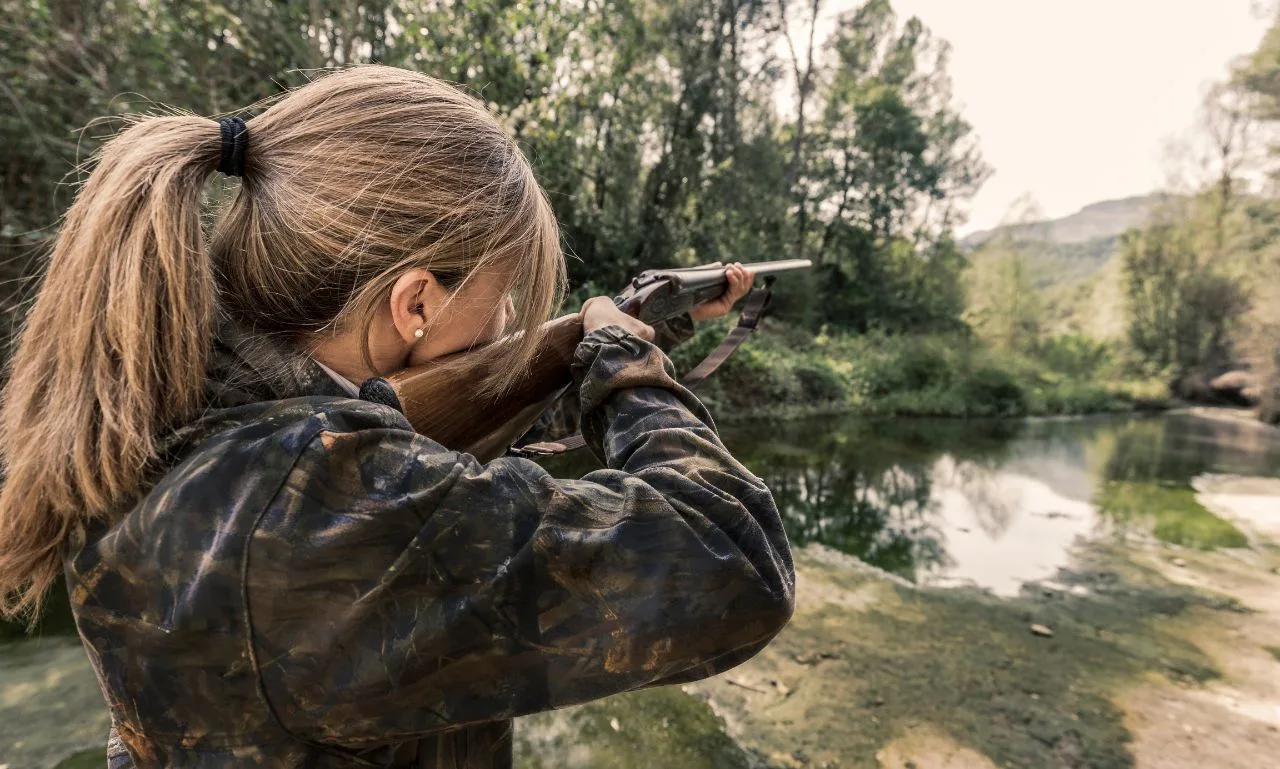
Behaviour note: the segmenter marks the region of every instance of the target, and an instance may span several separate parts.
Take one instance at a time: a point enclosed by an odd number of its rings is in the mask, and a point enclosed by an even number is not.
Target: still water
[[[975,585],[1001,595],[1014,595],[1023,583],[1046,578],[1068,562],[1071,545],[1079,539],[1112,533],[1118,526],[1095,503],[1106,484],[1156,484],[1169,489],[1189,489],[1193,479],[1209,474],[1280,476],[1280,430],[1226,416],[1169,415],[1011,421],[826,419],[729,427],[720,432],[729,449],[772,488],[794,546],[821,542],[919,584]],[[547,464],[554,472],[577,475],[599,465],[582,453]]]
[[[1059,420],[1002,421],[829,419],[727,427],[721,433],[731,450],[772,488],[795,547],[819,541],[899,576],[925,585],[973,585],[1000,595],[1013,595],[1027,582],[1049,579],[1070,561],[1072,545],[1088,538],[1113,536],[1117,530],[1143,532],[1143,520],[1118,520],[1100,500],[1105,490],[1127,489],[1142,499],[1149,489],[1192,499],[1191,483],[1208,475],[1280,476],[1280,431],[1230,417],[1172,414]],[[55,607],[40,639],[0,641],[0,768],[25,769],[99,765],[107,721],[92,675],[61,607]],[[547,461],[557,476],[581,475],[596,466],[588,453]],[[0,624],[0,639],[16,633]]]

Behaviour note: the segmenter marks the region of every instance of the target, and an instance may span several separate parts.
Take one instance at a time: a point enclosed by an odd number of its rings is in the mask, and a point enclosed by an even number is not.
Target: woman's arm
[[[586,335],[574,362],[588,444],[607,467],[577,480],[555,479],[531,461],[506,457],[484,465],[401,429],[349,429],[340,418],[310,441],[254,535],[246,575],[254,651],[265,694],[287,728],[303,739],[355,746],[561,707],[645,686],[707,677],[738,664],[763,647],[788,622],[794,602],[794,573],[788,544],[770,491],[725,450],[703,405],[675,381],[669,360],[653,345],[611,326]]]
[[[538,442],[559,440],[578,433],[581,429],[581,412],[577,386],[570,388],[550,406],[514,445],[518,447]],[[694,322],[688,312],[653,325],[655,335],[654,344],[667,353],[694,336],[695,332]]]
[[[742,267],[740,261],[727,265],[728,284],[720,297],[700,304],[687,313],[653,324],[655,335],[654,343],[666,353],[695,336],[695,321],[703,321],[727,315],[735,303],[749,292],[755,277],[754,272]],[[521,446],[537,442],[558,440],[580,432],[580,411],[576,388],[571,388],[540,416],[538,420],[514,445]]]

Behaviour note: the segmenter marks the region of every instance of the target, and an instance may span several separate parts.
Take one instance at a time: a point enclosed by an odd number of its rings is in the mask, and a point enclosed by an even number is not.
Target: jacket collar
[[[286,341],[261,334],[256,334],[224,315],[218,321],[205,382],[207,402],[213,408],[235,407],[257,402],[309,396],[351,397],[314,360],[298,351]]]
[[[157,459],[151,466],[156,478],[175,464],[192,447],[214,433],[253,419],[260,410],[253,405],[274,401],[309,396],[349,398],[342,388],[311,359],[283,340],[252,332],[221,314],[215,325],[215,337],[207,362],[204,386],[204,408],[196,418],[157,438]]]

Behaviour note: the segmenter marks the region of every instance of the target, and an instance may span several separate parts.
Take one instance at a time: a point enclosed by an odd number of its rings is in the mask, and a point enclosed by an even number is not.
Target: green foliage
[[[948,344],[949,340],[939,337],[900,338],[896,340],[881,334],[867,339],[876,348],[872,354],[865,354],[854,362],[852,374],[862,395],[872,398],[884,397],[897,392],[910,391],[937,390],[951,386],[959,363],[955,358],[955,347]]]
[[[805,85],[806,112],[781,115],[771,95],[796,73],[775,65],[785,5],[761,1],[644,3],[610,0],[587,9],[548,1],[320,0],[136,3],[118,0],[87,6],[40,0],[0,0],[11,23],[0,30],[0,57],[12,111],[0,111],[6,173],[0,195],[7,278],[34,273],[35,245],[52,233],[71,191],[58,182],[111,132],[111,121],[77,134],[93,118],[149,108],[152,100],[207,115],[238,109],[306,80],[312,70],[370,61],[417,69],[451,80],[481,97],[504,120],[530,157],[561,221],[573,290],[570,303],[619,290],[627,278],[648,266],[811,256],[817,268],[779,281],[775,312],[789,323],[751,340],[703,389],[705,396],[750,414],[786,402],[809,408],[948,414],[1012,414],[1101,403],[1097,393],[1074,383],[1100,369],[1084,341],[1038,345],[1039,325],[1020,308],[1008,312],[1012,337],[999,358],[967,335],[963,273],[969,262],[953,240],[955,203],[973,195],[987,175],[970,128],[953,106],[947,72],[949,49],[915,18],[899,19],[887,0],[870,0],[840,16]],[[677,356],[690,362],[716,344],[725,325],[713,324]],[[1005,284],[1006,296],[1025,299],[1023,276]],[[1049,381],[1037,371],[1063,372]]]
[[[1172,370],[1177,378],[1196,369],[1214,369],[1231,359],[1231,331],[1249,304],[1237,281],[1202,259],[1188,226],[1159,223],[1142,230],[1131,231],[1124,239],[1121,252],[1124,266],[1130,319],[1129,342],[1147,371]]]
[[[839,224],[833,229],[832,246],[839,258],[816,267],[809,286],[789,286],[788,291],[809,290],[808,301],[817,307],[812,314],[812,321],[861,332],[876,331],[895,333],[956,331],[963,327],[958,317],[964,308],[964,295],[959,278],[966,262],[951,240],[939,241],[922,253],[906,240],[895,239],[886,243],[876,243],[861,229]],[[811,301],[816,294],[820,301]]]
[[[1114,352],[1111,345],[1081,333],[1067,333],[1047,337],[1040,340],[1036,350],[1036,357],[1051,371],[1063,374],[1073,374],[1084,377],[1093,377],[1114,363]]]
[[[1121,526],[1148,525],[1155,537],[1165,542],[1202,549],[1212,549],[1222,547],[1245,547],[1248,540],[1236,527],[1212,514],[1196,501],[1194,489],[1182,486],[1168,486],[1148,481],[1110,481],[1100,491],[1094,501],[1100,512]]]
[[[1104,357],[1084,341],[1061,341],[1059,357],[1064,369],[1082,357],[1099,364],[1062,373],[1053,372],[1042,360],[992,349],[970,336],[956,334],[892,335],[877,332],[863,335],[825,329],[813,337],[800,328],[769,321],[699,389],[699,396],[711,404],[720,420],[770,415],[841,412],[872,414],[965,417],[1004,417],[1037,414],[1073,414],[1128,410],[1140,405],[1160,405],[1160,398],[1128,381],[1113,381],[1112,364],[1097,362]],[[673,358],[679,371],[687,371],[715,347],[728,327],[726,320],[701,328],[695,339],[675,350]]]
[[[795,361],[793,365],[793,373],[799,385],[801,397],[808,403],[843,402],[847,397],[845,381],[830,361],[822,357],[812,356]]]
[[[1011,352],[1029,352],[1037,345],[1043,327],[1041,298],[1033,283],[1029,245],[1023,242],[1000,238],[989,243],[974,255],[971,269],[965,274],[970,300],[965,316],[978,335],[999,349]]]
[[[980,160],[969,125],[953,109],[946,70],[949,48],[913,17],[900,25],[888,1],[873,0],[839,17],[826,46],[833,68],[818,90],[822,115],[803,143],[797,135],[791,158],[791,192],[799,213],[795,220],[797,256],[811,256],[821,265],[807,288],[821,301],[808,303],[802,316],[811,329],[826,323],[859,331],[955,331],[963,302],[957,279],[965,261],[953,242],[950,208],[935,205],[945,198],[970,195],[990,173]]]
[[[968,376],[959,383],[958,393],[970,405],[973,412],[980,415],[1003,416],[1015,416],[1027,413],[1028,399],[1024,388],[1009,371],[992,365],[983,365],[970,372]]]
[[[957,330],[963,302],[956,278],[965,261],[953,244],[954,204],[972,195],[986,175],[971,132],[952,104],[947,77],[947,47],[915,19],[898,20],[887,0],[871,0],[841,16],[825,49],[816,49],[804,93],[809,117],[779,114],[773,95],[794,74],[776,62],[786,4],[757,0],[648,2],[610,0],[587,7],[541,0],[383,0],[185,1],[68,3],[51,0],[0,0],[6,23],[0,31],[0,64],[7,110],[0,110],[0,246],[1,280],[34,275],[37,256],[71,198],[74,164],[88,157],[117,125],[111,119],[80,132],[90,121],[165,104],[204,115],[240,110],[330,67],[375,61],[441,76],[478,95],[504,120],[532,161],[562,226],[575,298],[616,291],[643,267],[812,256],[822,271],[782,282],[778,311],[809,324],[892,331]],[[813,363],[802,374],[816,398],[834,394],[831,373]]]

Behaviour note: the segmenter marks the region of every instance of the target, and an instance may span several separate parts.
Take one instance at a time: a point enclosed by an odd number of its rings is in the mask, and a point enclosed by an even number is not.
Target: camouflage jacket
[[[213,767],[510,767],[513,717],[651,686],[682,683],[717,674],[755,655],[787,622],[794,601],[794,573],[788,544],[770,490],[728,453],[702,403],[675,382],[670,362],[660,349],[612,326],[589,334],[578,347],[572,368],[584,436],[605,467],[580,479],[555,479],[533,461],[507,456],[484,464],[418,435],[395,409],[348,398],[315,363],[273,342],[224,330],[214,350],[204,415],[168,438],[157,478],[135,505],[77,537],[65,562],[76,623],[115,722],[109,755],[112,767]]]

